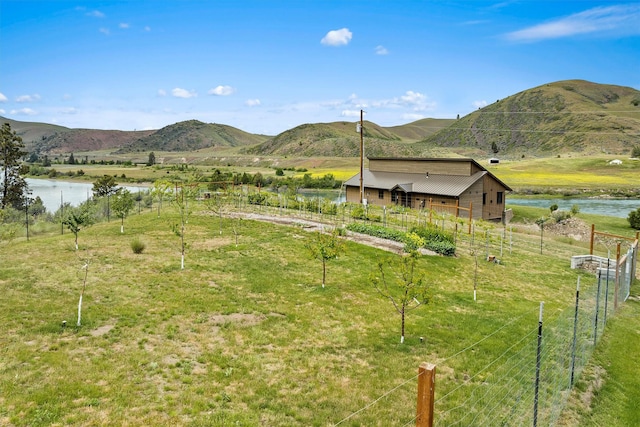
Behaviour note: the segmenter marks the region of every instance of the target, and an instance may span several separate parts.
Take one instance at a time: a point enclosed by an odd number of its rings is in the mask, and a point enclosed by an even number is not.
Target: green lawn
[[[218,220],[197,205],[187,224],[186,269],[180,270],[179,240],[170,227],[179,221],[176,211],[168,208],[129,217],[122,235],[119,222],[97,224],[79,232],[80,251],[74,251],[72,233],[45,235],[3,244],[0,271],[0,425],[31,426],[68,425],[307,426],[350,425],[406,425],[415,415],[415,376],[420,362],[438,363],[438,397],[444,399],[437,412],[460,402],[443,397],[457,386],[482,386],[515,339],[536,330],[539,301],[543,301],[550,322],[572,305],[578,271],[568,269],[568,256],[584,250],[560,240],[546,242],[544,255],[537,252],[537,235],[518,234],[517,250],[504,252],[501,265],[482,261],[476,271],[474,253],[484,253],[485,241],[478,228],[477,242],[460,238],[457,257],[422,256],[417,266],[431,286],[432,302],[408,314],[405,344],[400,344],[400,319],[390,302],[379,295],[368,280],[378,261],[399,256],[349,241],[345,253],[328,264],[326,289],[321,289],[321,263],[310,258],[304,247],[311,235],[301,227],[276,225],[270,223],[224,218],[221,235]],[[76,327],[78,301],[86,271],[88,279],[82,307],[82,326]],[[497,228],[487,225],[493,236],[486,241],[493,253],[498,253]],[[147,245],[143,254],[134,255],[129,245],[136,237]],[[594,280],[584,276],[585,289],[593,288]],[[474,277],[478,285],[477,302],[473,298]],[[621,319],[608,324],[613,330]],[[492,334],[509,324],[501,334]]]

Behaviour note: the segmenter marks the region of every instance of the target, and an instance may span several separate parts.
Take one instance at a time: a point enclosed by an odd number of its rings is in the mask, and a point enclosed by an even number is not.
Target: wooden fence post
[[[595,228],[595,224],[592,224],[591,228],[590,243],[590,255],[593,255],[594,247]]]
[[[434,419],[434,404],[435,382],[435,365],[424,362],[419,365],[417,406],[416,427],[432,427]]]

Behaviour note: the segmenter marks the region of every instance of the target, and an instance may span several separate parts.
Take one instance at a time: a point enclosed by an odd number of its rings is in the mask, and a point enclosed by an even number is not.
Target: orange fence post
[[[418,385],[417,406],[416,427],[432,427],[434,419],[434,404],[435,382],[435,365],[424,362],[419,365]]]
[[[595,224],[592,224],[591,228],[590,245],[590,255],[593,255],[594,245],[595,228]]]

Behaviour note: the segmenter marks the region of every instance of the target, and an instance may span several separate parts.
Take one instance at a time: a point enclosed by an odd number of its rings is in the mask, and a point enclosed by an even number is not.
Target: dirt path
[[[241,218],[269,222],[282,225],[299,226],[304,230],[309,232],[318,231],[322,231],[326,229],[333,228],[333,225],[321,222],[300,218],[259,214],[253,213],[234,212],[229,215],[234,218],[240,217]],[[353,232],[348,231],[346,237],[348,240],[398,254],[403,254],[404,243],[402,243]],[[424,249],[420,251],[424,255],[438,255],[434,252],[430,251]]]

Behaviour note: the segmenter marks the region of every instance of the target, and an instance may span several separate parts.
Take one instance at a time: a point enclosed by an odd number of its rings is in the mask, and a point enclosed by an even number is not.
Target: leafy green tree
[[[628,216],[628,220],[630,224],[630,225],[633,229],[640,230],[640,208],[639,208],[634,211],[631,211]]]
[[[370,280],[378,292],[392,303],[395,309],[401,317],[401,338],[400,342],[404,344],[405,332],[405,317],[408,312],[417,308],[421,305],[428,304],[430,299],[429,294],[429,288],[425,281],[424,276],[417,273],[416,270],[417,252],[413,252],[407,256],[402,256],[394,262],[379,262],[376,271],[371,274]]]
[[[640,145],[639,145],[632,147],[631,156],[633,158],[640,158]]]
[[[78,235],[80,231],[94,222],[94,214],[89,204],[85,203],[78,207],[69,207],[64,213],[64,217],[62,223],[75,235],[75,249],[78,250]]]
[[[312,258],[322,261],[322,269],[323,273],[322,278],[322,287],[325,288],[326,276],[326,262],[335,259],[344,252],[345,248],[343,240],[339,237],[339,233],[336,228],[329,233],[319,232],[315,232],[313,238],[305,244],[306,249],[308,250]]]
[[[115,194],[114,199],[112,203],[112,208],[117,217],[121,219],[121,233],[124,233],[124,221],[125,217],[129,214],[134,207],[135,201],[132,195],[129,190],[120,188]]]
[[[77,164],[76,163],[76,161],[74,157],[73,153],[70,153],[70,155],[68,159],[68,164],[73,165]]]
[[[0,132],[0,163],[2,166],[2,179],[0,183],[0,210],[10,206],[19,210],[23,208],[25,201],[25,194],[28,187],[25,180],[20,174],[20,166],[19,161],[22,156],[26,155],[21,137],[18,136],[15,131],[12,131],[9,123],[4,123]]]
[[[116,181],[114,177],[110,175],[103,175],[103,177],[99,178],[93,183],[93,187],[92,189],[94,197],[98,198],[103,197],[109,196],[113,194],[117,191],[117,185]]]
[[[155,165],[156,161],[155,155],[154,152],[150,152],[148,158],[147,166],[151,166]]]

